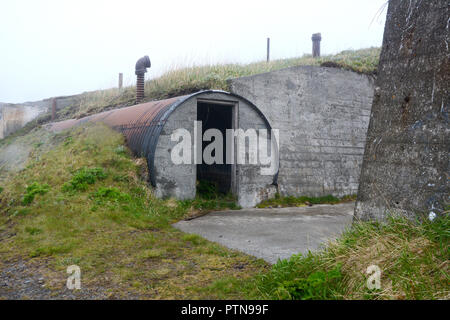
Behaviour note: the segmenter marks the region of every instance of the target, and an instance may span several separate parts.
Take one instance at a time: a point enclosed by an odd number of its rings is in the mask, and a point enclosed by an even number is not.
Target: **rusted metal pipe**
[[[136,62],[135,71],[137,78],[136,99],[136,103],[140,103],[143,100],[144,96],[144,91],[145,73],[147,72],[147,68],[151,68],[151,63],[149,57],[145,56],[141,58]]]
[[[136,94],[136,102],[137,104],[141,102],[143,102],[142,101],[144,97],[144,74],[139,74],[137,75]]]
[[[106,111],[79,119],[72,119],[59,122],[51,123],[45,126],[51,131],[58,132],[86,122],[102,122],[114,129],[122,133],[125,137],[128,147],[132,150],[134,154],[140,157],[146,157],[149,173],[149,178],[152,185],[156,187],[156,176],[154,166],[156,148],[158,143],[159,136],[167,120],[174,111],[185,102],[203,95],[214,93],[219,93],[242,99],[252,107],[260,116],[264,121],[269,132],[271,127],[268,121],[263,114],[253,103],[242,97],[235,94],[217,90],[207,90],[184,96],[176,97],[159,101],[153,101],[123,108]],[[278,174],[274,176],[275,182]]]

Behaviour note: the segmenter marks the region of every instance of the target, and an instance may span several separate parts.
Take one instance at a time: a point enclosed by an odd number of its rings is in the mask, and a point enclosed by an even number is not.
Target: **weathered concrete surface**
[[[27,102],[16,104],[4,103],[0,103],[0,139],[2,139],[24,127],[29,122],[37,118],[39,116],[51,112],[53,98],[46,99],[32,102]],[[82,94],[79,95],[56,97],[57,102],[56,109],[59,110],[81,102]]]
[[[311,66],[299,66],[243,78],[233,79],[229,82],[231,92],[238,94],[253,102],[268,119],[273,129],[280,129],[280,167],[278,183],[280,194],[300,196],[300,195],[319,196],[330,194],[337,196],[356,194],[357,190],[374,90],[373,80],[371,77],[340,69]]]
[[[44,107],[38,106],[21,106],[6,104],[0,104],[0,140],[7,136],[22,128],[25,124],[34,119],[41,114],[46,112],[48,110]]]
[[[333,240],[347,228],[351,225],[354,207],[354,202],[335,205],[320,205],[309,207],[266,209],[247,209],[236,211],[215,212],[190,221],[181,221],[173,225],[184,232],[197,234],[209,240],[263,259],[271,263],[276,263],[278,259],[284,259],[298,253],[304,253],[318,249],[329,240]]]
[[[449,4],[447,0],[410,1],[390,0],[372,111],[368,133],[355,214],[356,219],[371,220],[369,219],[384,220],[387,213],[397,213],[412,217],[432,211],[438,214],[444,211],[445,204],[449,202],[449,158],[450,142],[448,120],[450,77],[450,33]]]

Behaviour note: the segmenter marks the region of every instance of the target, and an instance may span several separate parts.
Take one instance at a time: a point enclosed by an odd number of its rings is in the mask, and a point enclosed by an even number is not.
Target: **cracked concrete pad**
[[[230,248],[261,258],[270,263],[276,263],[278,259],[285,259],[294,254],[317,250],[329,240],[334,240],[347,228],[351,226],[354,208],[354,202],[333,205],[317,205],[310,207],[278,208],[268,209],[247,209],[235,211],[224,211],[211,213],[196,219],[188,221],[180,221],[173,226],[183,232],[196,234]]]

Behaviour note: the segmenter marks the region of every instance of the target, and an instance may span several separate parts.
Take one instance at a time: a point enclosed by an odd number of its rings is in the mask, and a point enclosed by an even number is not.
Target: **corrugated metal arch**
[[[124,134],[129,148],[138,156],[142,156],[146,157],[149,171],[149,178],[152,186],[156,186],[155,168],[154,163],[156,149],[161,132],[165,124],[171,115],[176,109],[189,100],[202,94],[215,93],[219,93],[242,100],[255,110],[265,123],[269,131],[272,129],[270,123],[261,111],[252,102],[241,96],[221,90],[204,90],[192,94],[163,100],[144,103],[133,106],[108,111],[76,120],[69,120],[51,124],[49,126],[51,130],[58,131],[89,121],[94,122],[103,122],[112,128]],[[278,170],[273,179],[273,184],[277,185],[278,175]]]

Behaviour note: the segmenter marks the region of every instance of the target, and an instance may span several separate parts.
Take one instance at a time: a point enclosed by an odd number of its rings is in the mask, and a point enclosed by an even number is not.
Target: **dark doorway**
[[[211,129],[218,129],[222,133],[223,141],[223,157],[222,164],[213,163],[209,165],[204,163],[197,165],[197,181],[213,183],[219,192],[223,193],[227,193],[231,191],[232,178],[231,180],[232,164],[226,164],[226,129],[230,129],[234,127],[232,125],[233,113],[233,105],[227,104],[217,104],[206,102],[198,102],[197,107],[197,120],[202,122],[202,137],[206,130]],[[212,141],[202,141],[202,155],[205,147],[215,140],[212,137]],[[215,156],[214,151],[211,155]]]

